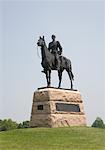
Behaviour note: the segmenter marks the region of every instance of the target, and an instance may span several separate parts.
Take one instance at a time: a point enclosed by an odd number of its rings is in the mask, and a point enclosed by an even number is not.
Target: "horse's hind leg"
[[[71,89],[73,89],[72,76],[72,74],[70,70],[66,70],[69,76],[69,77],[71,84]]]
[[[62,70],[58,70],[59,82],[58,88],[62,87],[61,86],[62,74],[63,71]]]

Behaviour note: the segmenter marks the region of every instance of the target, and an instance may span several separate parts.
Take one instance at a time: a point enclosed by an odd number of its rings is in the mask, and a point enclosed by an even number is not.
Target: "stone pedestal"
[[[83,103],[81,95],[79,91],[66,90],[62,89],[48,88],[42,88],[44,89],[40,89],[34,92],[33,99],[32,109],[30,121],[30,127],[55,127],[74,126],[85,126],[86,124],[86,117],[84,111]]]

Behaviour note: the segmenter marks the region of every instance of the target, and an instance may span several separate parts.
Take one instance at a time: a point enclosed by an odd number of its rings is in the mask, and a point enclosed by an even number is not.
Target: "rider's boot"
[[[43,73],[46,73],[45,70],[40,71]]]
[[[56,62],[56,70],[59,70],[60,68],[60,63],[58,59]]]

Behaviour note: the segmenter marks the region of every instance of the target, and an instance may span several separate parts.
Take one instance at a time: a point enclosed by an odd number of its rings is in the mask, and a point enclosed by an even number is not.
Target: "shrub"
[[[29,128],[29,121],[24,121],[23,124],[24,129],[25,128]]]
[[[21,123],[19,123],[18,126],[19,130],[21,128],[23,128],[23,124]]]
[[[20,123],[18,126],[18,128],[29,128],[29,121],[23,121],[23,123]]]
[[[15,129],[18,127],[18,124],[10,119],[3,119],[5,120],[0,120],[0,131],[5,131]]]
[[[103,128],[105,128],[105,126],[103,120],[99,117],[98,116],[94,122],[93,121],[92,127]]]

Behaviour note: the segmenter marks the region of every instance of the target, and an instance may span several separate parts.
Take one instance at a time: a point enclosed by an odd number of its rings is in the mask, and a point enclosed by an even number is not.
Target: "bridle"
[[[41,58],[39,54],[38,48],[38,44],[37,47],[37,55],[41,60]]]

